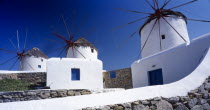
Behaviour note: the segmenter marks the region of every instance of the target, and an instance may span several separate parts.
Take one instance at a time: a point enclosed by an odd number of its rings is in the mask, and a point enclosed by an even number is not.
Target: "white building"
[[[23,55],[22,59],[20,59],[19,70],[22,71],[29,71],[42,72],[46,72],[46,62],[48,58],[44,53],[37,48],[32,48],[32,49],[24,53],[24,57]]]
[[[210,36],[208,35],[192,40],[190,44],[189,38],[186,25],[185,16],[178,12],[173,12],[171,11],[167,13],[169,17],[164,17],[181,35],[186,41],[186,42],[178,35],[176,31],[167,24],[166,21],[161,18],[160,21],[160,26],[161,30],[160,33],[161,37],[161,41],[159,37],[159,27],[156,23],[150,37],[147,42],[141,54],[143,59],[136,61],[131,65],[132,71],[132,75],[133,87],[140,87],[152,85],[158,85],[171,83],[179,80],[189,75],[192,71],[196,69],[198,65],[202,62],[202,60],[210,46]],[[152,27],[156,19],[149,19],[145,24],[140,31],[141,37],[141,41],[142,47],[145,42]],[[160,41],[162,46],[160,49]]]
[[[51,89],[101,89],[103,88],[103,84],[102,67],[103,66],[102,61],[101,61],[97,58],[98,56],[98,52],[96,48],[85,39],[81,38],[74,42],[81,43],[81,44],[76,46],[75,49],[71,47],[70,47],[66,50],[67,52],[67,58],[50,58],[47,62],[47,86],[50,86]]]

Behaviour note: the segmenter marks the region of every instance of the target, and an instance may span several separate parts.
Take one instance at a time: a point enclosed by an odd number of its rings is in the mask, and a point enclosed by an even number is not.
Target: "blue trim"
[[[71,80],[80,80],[80,69],[71,69]]]
[[[114,71],[110,72],[110,78],[116,78],[116,73],[117,72]]]

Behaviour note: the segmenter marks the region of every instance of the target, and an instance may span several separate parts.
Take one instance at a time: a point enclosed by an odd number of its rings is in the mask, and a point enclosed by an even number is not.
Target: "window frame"
[[[91,47],[91,52],[94,53],[94,49],[92,48]]]
[[[39,66],[37,67],[41,69],[43,67],[41,65],[37,65]]]
[[[166,37],[164,33],[162,36],[161,34],[161,39],[164,40],[166,39]]]
[[[71,68],[71,81],[81,81],[81,71],[80,68]],[[73,70],[78,70],[79,73],[76,73],[76,75],[75,78],[73,77],[74,75],[73,75],[74,73],[73,73]],[[77,76],[77,74],[79,75]],[[78,78],[77,78],[78,77]]]

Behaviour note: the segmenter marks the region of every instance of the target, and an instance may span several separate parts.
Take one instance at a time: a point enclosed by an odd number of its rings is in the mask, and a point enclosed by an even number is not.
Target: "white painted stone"
[[[67,58],[75,58],[90,59],[98,59],[98,53],[94,48],[88,47],[80,46],[78,47],[74,47],[77,49],[73,49],[70,47],[67,52]],[[92,53],[91,49],[94,49]]]
[[[29,71],[42,72],[46,72],[46,63],[47,59],[39,57],[38,58],[33,56],[29,56],[28,55],[24,56],[20,62],[19,67],[19,71]],[[39,66],[40,64],[41,68],[39,68]]]
[[[47,86],[50,86],[51,89],[101,89],[103,88],[102,63],[100,60],[85,59],[77,58],[61,58],[63,59],[57,58],[50,58],[47,62]],[[80,80],[78,81],[72,81],[71,78],[71,69],[74,68],[80,69]]]
[[[168,50],[161,52],[134,62],[131,66],[132,70],[132,73],[133,87],[139,87],[148,86],[149,84],[148,76],[148,72],[154,70],[162,68],[163,76],[163,83],[166,84],[174,82],[179,80],[185,77],[195,70],[195,68],[199,65],[206,53],[210,45],[210,34],[208,34],[203,36],[196,39],[192,40],[190,45],[183,44],[177,47],[172,48]]]
[[[62,110],[69,110],[80,109],[88,107],[97,107],[107,105],[111,105],[123,103],[132,102],[138,100],[144,100],[153,98],[158,97],[164,97],[166,98],[178,96],[183,96],[187,95],[188,92],[200,86],[210,74],[210,50],[208,49],[206,55],[205,53],[204,58],[199,65],[197,65],[191,73],[191,74],[180,80],[179,81],[164,85],[151,86],[138,88],[130,89],[122,91],[109,92],[105,93],[97,94],[84,95],[80,96],[51,99],[39,100],[29,101],[17,102],[7,103],[0,103],[0,109],[5,110]],[[192,42],[196,42],[200,44],[208,42],[209,42],[210,45],[210,34],[208,34]],[[195,47],[207,47],[209,46],[203,45],[199,45]],[[184,49],[184,46],[179,47]],[[195,50],[197,49],[199,48],[195,48]]]
[[[161,18],[160,21],[160,35],[165,35],[165,39],[160,38],[159,33],[159,26],[158,21],[156,24],[145,46],[141,54],[142,56],[142,58],[152,55],[159,52],[163,50],[169,49],[171,48],[179,45],[185,43],[185,41],[178,35],[174,29],[170,27],[165,20]],[[169,15],[173,17],[165,17],[165,18],[183,37],[188,43],[190,42],[187,29],[185,20],[177,18],[173,18],[178,16],[173,15]],[[144,43],[145,43],[154,24],[156,20],[156,18],[149,23],[145,25],[141,31],[141,48],[143,48]],[[161,39],[162,50],[160,50],[160,41]]]

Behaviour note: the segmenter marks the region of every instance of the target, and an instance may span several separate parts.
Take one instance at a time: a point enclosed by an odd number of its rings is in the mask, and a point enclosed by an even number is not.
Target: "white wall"
[[[47,59],[39,57],[39,58],[32,56],[27,56],[29,55],[25,56],[24,56],[19,65],[19,70],[22,71],[31,71],[42,72],[46,72],[46,63]],[[41,68],[38,68],[38,65],[41,65]]]
[[[67,52],[67,58],[79,58],[86,59],[84,58],[89,59],[98,59],[98,53],[94,48],[94,50],[93,54],[91,51],[91,47],[87,47],[82,46],[78,47],[74,47],[77,49],[73,49],[73,52],[71,47],[70,47]],[[85,57],[82,56],[83,54],[84,56]]]
[[[69,110],[80,109],[88,107],[93,107],[98,106],[96,107],[107,105],[112,105],[122,103],[132,102],[138,100],[144,100],[153,98],[158,97],[163,97],[167,98],[179,96],[186,96],[190,91],[195,89],[201,85],[210,74],[210,51],[208,51],[208,52],[201,64],[188,76],[181,80],[170,84],[154,86],[151,86],[139,88],[130,89],[122,91],[118,91],[105,93],[97,94],[84,95],[72,97],[58,98],[42,100],[26,101],[7,103],[0,103],[0,109],[3,110]]]
[[[14,71],[4,70],[0,70],[0,74],[17,74],[26,73],[33,74],[35,72],[33,71]]]
[[[155,54],[155,55],[144,58],[135,62],[131,65],[132,71],[133,88],[134,87],[140,87],[147,86],[149,85],[148,76],[148,71],[155,70],[161,68],[162,68],[163,76],[163,83],[165,84],[173,82],[181,79],[190,74],[199,64],[202,60],[206,53],[205,53],[209,47],[210,45],[210,34],[203,36],[191,41],[191,44],[189,45],[184,44],[174,48]]]
[[[165,50],[174,47],[183,43],[185,43],[185,42],[170,26],[171,25],[168,25],[165,20],[161,18],[160,21],[160,31],[161,35],[165,35],[165,39],[161,39],[162,50]],[[160,48],[160,42],[159,31],[159,27],[158,22],[157,22],[146,44],[143,51],[142,52],[142,58],[145,57],[149,56],[161,51]],[[165,19],[183,36],[187,41],[188,43],[189,41],[190,43],[188,34],[185,20],[176,18],[169,17],[165,17]],[[141,31],[141,48],[143,48],[143,46],[146,41],[156,19],[154,20],[151,21],[151,22],[144,26],[144,27]],[[170,16],[177,17],[173,15],[172,15]]]
[[[57,58],[52,58],[47,61],[47,86],[50,86],[51,89],[102,89],[103,87],[102,64],[103,63],[99,60],[82,59],[74,58],[61,58],[63,59]],[[72,81],[71,78],[71,69],[74,68],[79,68],[80,70],[80,81]]]

